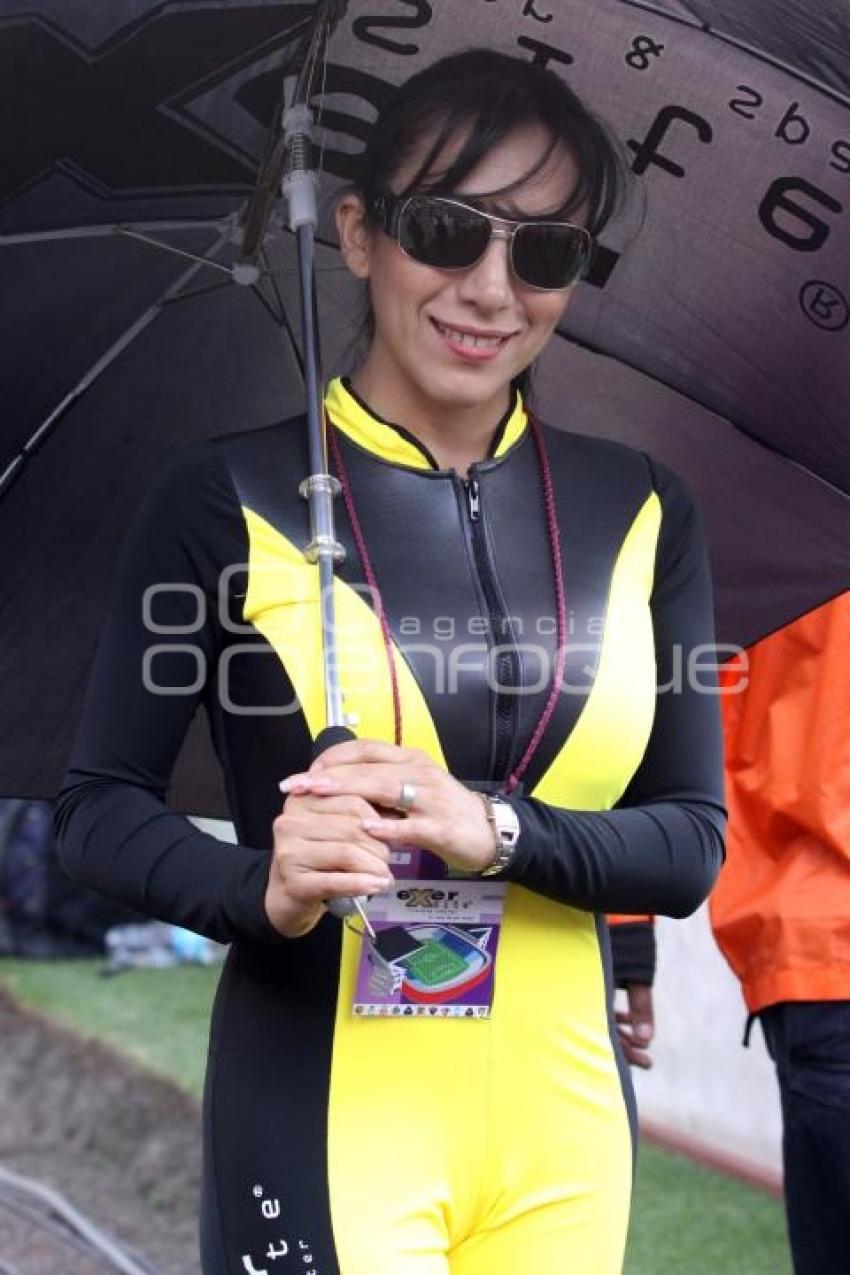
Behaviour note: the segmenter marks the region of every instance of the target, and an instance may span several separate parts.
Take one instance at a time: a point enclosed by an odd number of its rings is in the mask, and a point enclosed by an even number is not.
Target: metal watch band
[[[493,861],[480,871],[479,875],[484,877],[497,875],[505,870],[512,859],[519,836],[520,829],[518,817],[510,804],[498,797],[492,797],[488,794],[478,793],[484,804],[488,820],[494,834],[495,849]]]

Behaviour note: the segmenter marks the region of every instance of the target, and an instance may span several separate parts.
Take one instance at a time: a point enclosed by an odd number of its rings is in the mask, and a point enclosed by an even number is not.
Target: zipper
[[[473,478],[464,480],[464,486],[466,491],[470,520],[472,522],[477,522],[480,518],[480,492],[477,478]]]
[[[479,481],[473,476],[463,480],[469,518],[474,561],[489,615],[491,644],[499,647],[495,670],[498,688],[518,689],[520,682],[519,657],[510,640],[510,628],[507,622],[507,616],[501,604],[483,530]],[[519,700],[518,694],[506,694],[499,690],[492,690],[495,731],[495,737],[490,778],[502,781],[508,778],[514,736],[516,731]]]

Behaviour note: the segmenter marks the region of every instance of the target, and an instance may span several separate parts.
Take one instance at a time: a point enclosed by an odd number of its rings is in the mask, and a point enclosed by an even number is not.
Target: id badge
[[[503,918],[506,884],[479,878],[471,879],[450,878],[445,875],[445,866],[434,856],[413,847],[401,847],[391,855],[390,864],[396,879],[393,888],[371,900],[368,915],[376,938],[363,937],[358,964],[353,1005],[354,1015],[375,1017],[406,1016],[489,1018],[493,1003],[498,945]]]

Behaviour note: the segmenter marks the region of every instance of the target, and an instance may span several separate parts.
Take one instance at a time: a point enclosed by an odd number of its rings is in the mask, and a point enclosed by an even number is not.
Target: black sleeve
[[[55,823],[61,860],[69,876],[141,913],[185,927],[224,943],[239,937],[263,941],[281,938],[267,919],[263,903],[271,850],[229,844],[198,830],[186,817],[168,810],[165,799],[171,771],[193,715],[214,681],[222,637],[217,608],[221,566],[246,560],[244,524],[226,467],[215,441],[191,446],[166,468],[149,493],[125,540],[105,625],[95,657],[68,770],[57,800]]]
[[[723,860],[725,823],[721,721],[716,686],[712,593],[705,541],[698,514],[683,482],[662,466],[652,463],[654,483],[663,507],[651,604],[656,650],[658,689],[653,727],[642,762],[615,810],[603,812],[564,810],[531,798],[511,799],[519,817],[521,830],[515,854],[503,876],[550,898],[592,911],[685,917],[697,908],[710,891]],[[697,653],[698,677],[686,676],[692,651]],[[707,647],[701,660],[696,648]],[[686,675],[676,676],[681,663]]]
[[[648,920],[609,924],[614,982],[617,987],[626,987],[631,984],[653,985],[656,963],[656,945],[655,926]]]

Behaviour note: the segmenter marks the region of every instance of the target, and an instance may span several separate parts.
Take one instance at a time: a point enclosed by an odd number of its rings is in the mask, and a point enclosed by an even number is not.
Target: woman
[[[132,530],[57,818],[68,871],[136,908],[232,944],[214,1008],[206,1093],[203,1271],[300,1271],[356,1275],[516,1275],[517,1271],[611,1273],[621,1269],[632,1178],[632,1099],[613,1025],[603,912],[688,914],[706,896],[721,861],[724,819],[717,702],[675,675],[692,649],[712,641],[710,586],[701,534],[682,482],[640,452],[536,425],[522,404],[530,367],[558,322],[618,196],[618,160],[602,129],[553,73],[496,53],[473,51],[430,67],[391,97],[372,133],[357,186],[341,198],[336,215],[345,263],[367,285],[372,308],[369,349],[350,381],[333,381],[327,398],[333,466],[344,487],[337,531],[347,551],[336,596],[343,685],[360,738],[334,747],[311,765],[311,742],[324,724],[314,570],[304,562],[305,509],[294,487],[306,464],[302,424],[291,422],[190,447],[164,473]],[[168,776],[193,710],[204,701],[225,772],[239,843],[226,847],[163,806]],[[327,915],[327,899],[374,895],[375,943]]]

